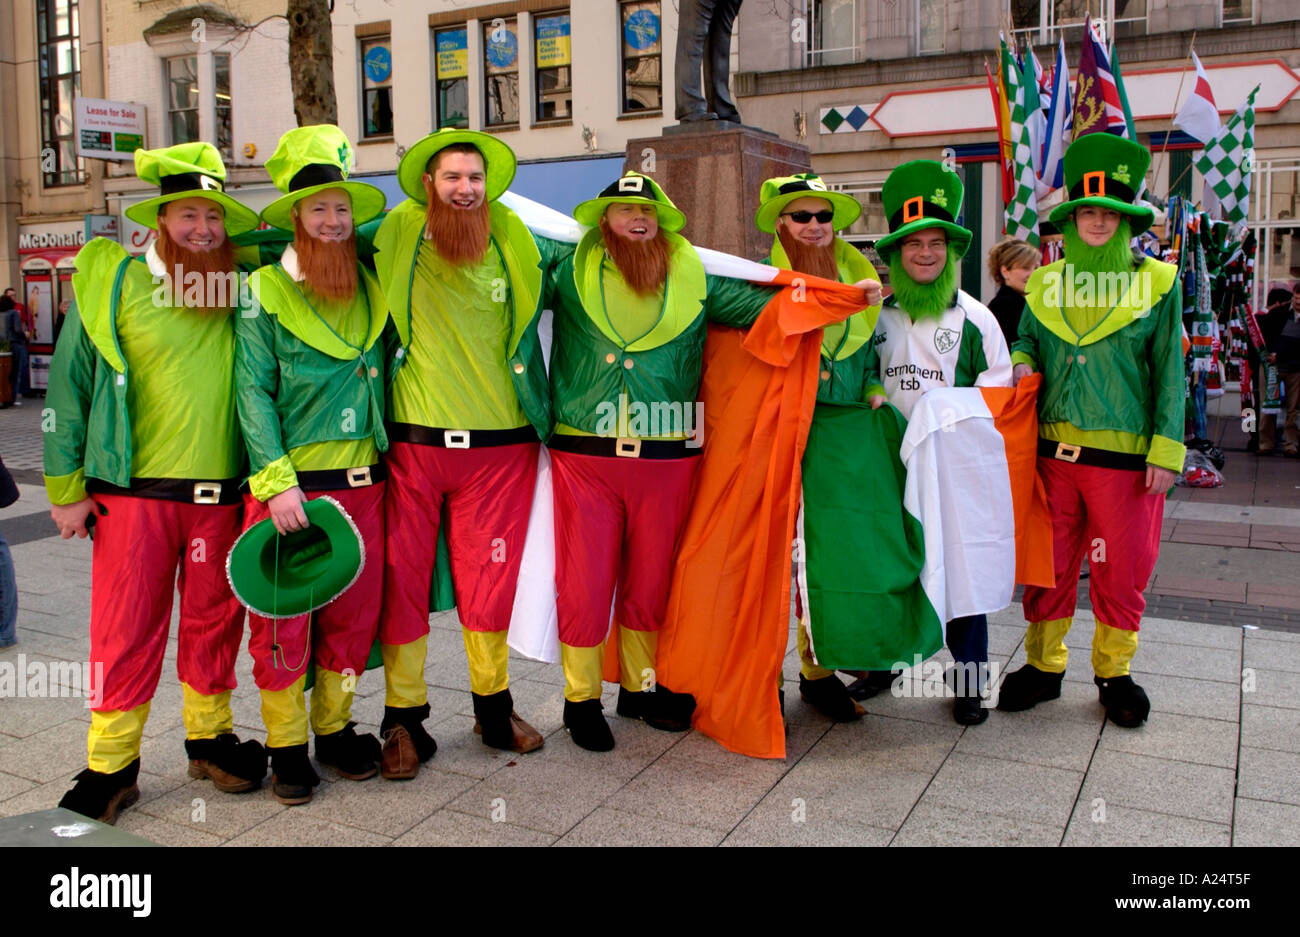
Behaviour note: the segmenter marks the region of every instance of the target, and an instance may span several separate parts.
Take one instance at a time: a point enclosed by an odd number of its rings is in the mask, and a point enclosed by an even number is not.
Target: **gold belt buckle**
[[[368,486],[373,484],[371,476],[371,466],[364,466],[362,467],[350,468],[346,470],[346,476],[349,486],[354,488]]]
[[[639,438],[629,438],[623,437],[617,439],[616,444],[615,454],[620,457],[639,458],[641,449],[642,440]]]
[[[470,431],[466,430],[444,430],[444,444],[445,448],[451,448],[466,449],[470,448]]]
[[[1076,463],[1080,456],[1082,449],[1081,445],[1076,445],[1060,442],[1055,453],[1055,458],[1072,463]]]
[[[193,504],[218,504],[223,484],[216,482],[196,482],[193,488]]]

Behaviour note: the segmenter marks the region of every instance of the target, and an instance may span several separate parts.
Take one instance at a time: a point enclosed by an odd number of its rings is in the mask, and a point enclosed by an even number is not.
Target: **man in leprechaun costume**
[[[236,376],[240,417],[251,464],[245,526],[270,518],[278,535],[307,528],[306,499],[328,494],[352,520],[364,544],[364,564],[357,579],[310,616],[289,608],[272,617],[251,613],[249,648],[261,697],[276,800],[289,804],[306,803],[319,780],[307,755],[308,715],[303,694],[309,660],[315,664],[310,724],[315,736],[317,761],[334,767],[345,778],[361,780],[377,773],[381,746],[373,735],[356,735],[350,707],[358,674],[363,671],[378,628],[383,584],[384,540],[384,472],[379,453],[388,448],[384,427],[387,305],[376,278],[357,261],[355,227],[381,214],[384,194],[368,184],[347,181],[353,149],[336,125],[300,127],[285,133],[265,167],[283,196],[266,207],[261,217],[275,228],[293,231],[294,240],[277,263],[259,268],[249,280],[260,310],[237,321]],[[385,773],[414,777],[415,764],[385,764]]]
[[[861,214],[861,204],[851,196],[827,190],[823,181],[813,173],[767,179],[762,185],[755,223],[760,230],[775,234],[769,262],[778,267],[849,283],[866,279],[879,280],[873,266],[859,251],[835,234],[852,224]],[[870,341],[879,310],[878,306],[868,308],[842,322],[826,326],[822,331],[816,403],[865,402],[870,375],[868,367]],[[800,658],[800,697],[835,721],[853,721],[865,714],[833,670],[818,666],[804,626],[797,628],[797,645]]]
[[[889,262],[893,292],[882,309],[871,348],[873,381],[866,394],[874,408],[890,402],[909,420],[916,402],[929,390],[945,387],[1010,387],[1012,362],[996,317],[983,305],[958,287],[959,265],[973,235],[954,221],[962,206],[963,186],[957,175],[934,160],[914,160],[897,167],[883,184],[882,197],[891,232],[876,243],[877,252]],[[968,726],[985,722],[989,711],[980,702],[987,664],[987,617],[981,614],[949,620],[945,629],[948,646],[957,664],[972,668],[980,675],[973,685],[959,686],[953,713],[955,721]]]
[[[1063,230],[1065,257],[1030,276],[1014,357],[1016,380],[1036,370],[1042,373],[1039,409],[1039,475],[1046,489],[1053,521],[1055,588],[1025,588],[1027,665],[1007,676],[999,695],[999,709],[1017,711],[1059,697],[1068,655],[1063,639],[1074,618],[1078,572],[1085,549],[1090,551],[1090,594],[1096,619],[1091,659],[1100,701],[1115,724],[1135,728],[1149,716],[1150,699],[1130,675],[1147,584],[1157,559],[1165,494],[1183,465],[1184,381],[1181,342],[1181,295],[1174,266],[1132,254],[1130,240],[1150,227],[1154,212],[1134,200],[1151,158],[1148,150],[1132,142],[1099,132],[1074,141],[1066,151],[1064,172],[1069,199],[1054,209],[1049,219]]]
[[[134,154],[138,177],[161,188],[159,195],[127,209],[128,218],[158,230],[158,239],[135,261],[115,242],[97,238],[80,250],[73,282],[76,295],[52,362],[48,402],[54,422],[44,438],[46,487],[62,537],[94,535],[90,632],[93,683],[87,766],[60,805],[108,823],[139,797],[140,739],[162,668],[175,587],[180,593],[178,665],[191,777],[210,777],[222,791],[255,789],[265,773],[266,755],[258,742],[241,742],[233,733],[229,700],[244,615],[226,580],[223,559],[240,531],[242,510],[238,490],[244,459],[234,395],[234,310],[240,295],[230,237],[256,227],[256,215],[223,192],[226,169],[212,144],[188,143]]]
[[[679,713],[675,694],[655,689],[653,675],[658,632],[663,622],[675,542],[688,509],[692,479],[704,439],[697,404],[705,332],[709,321],[740,328],[751,324],[771,299],[775,290],[736,279],[707,275],[695,249],[679,233],[686,219],[653,179],[631,171],[573,210],[575,220],[590,227],[571,256],[553,268],[544,303],[555,311],[551,380],[556,429],[550,440],[555,516],[557,610],[565,684],[564,722],[576,745],[601,752],[615,746],[600,703],[606,635],[611,632],[611,601],[620,685],[617,713],[669,730],[689,729],[689,711]]]
[[[452,575],[469,667],[476,727],[486,745],[522,753],[540,748],[543,737],[515,713],[508,683],[506,640],[535,484],[540,440],[551,431],[550,392],[537,327],[543,278],[555,244],[532,236],[515,214],[498,201],[515,176],[515,154],[497,138],[473,131],[441,130],[412,145],[399,164],[398,182],[410,198],[389,212],[375,236],[376,264],[398,335],[388,409],[389,475],[386,503],[385,601],[379,630],[387,684],[383,732],[400,723],[420,745],[433,743],[419,725],[429,712],[424,671],[436,539],[445,513]]]

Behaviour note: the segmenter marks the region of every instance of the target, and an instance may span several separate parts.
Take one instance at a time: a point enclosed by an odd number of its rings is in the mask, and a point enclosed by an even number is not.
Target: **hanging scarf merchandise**
[[[1200,212],[1194,221],[1195,253],[1188,251],[1188,260],[1194,262],[1192,290],[1194,310],[1191,334],[1192,350],[1192,369],[1194,374],[1206,374],[1210,370],[1216,326],[1211,299],[1211,278],[1205,246],[1205,236],[1208,232],[1209,217]]]

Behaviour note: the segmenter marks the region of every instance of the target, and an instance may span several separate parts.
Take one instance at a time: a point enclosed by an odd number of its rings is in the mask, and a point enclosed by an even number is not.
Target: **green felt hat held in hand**
[[[760,203],[755,215],[755,224],[762,232],[775,233],[776,220],[787,205],[802,198],[811,197],[823,199],[831,205],[833,212],[832,226],[834,231],[840,231],[852,224],[861,214],[861,204],[853,197],[843,193],[828,191],[823,181],[815,174],[805,173],[791,176],[773,178],[763,181],[760,192]]]
[[[949,243],[957,248],[957,257],[963,256],[972,238],[972,232],[954,222],[961,210],[965,190],[958,175],[934,160],[914,160],[903,164],[892,171],[884,184],[881,195],[885,213],[889,223],[890,233],[875,243],[876,251],[883,255],[893,249],[912,232],[929,228],[940,228],[946,233]]]
[[[201,197],[217,203],[224,209],[226,235],[232,237],[252,230],[258,226],[257,214],[224,192],[224,185],[227,173],[219,152],[211,143],[191,142],[153,150],[137,149],[134,154],[136,175],[143,181],[160,187],[161,195],[130,206],[125,211],[127,217],[139,224],[156,229],[159,209],[170,202],[193,197]]]
[[[678,232],[685,226],[685,217],[654,180],[639,173],[630,171],[604,189],[598,196],[580,203],[573,211],[573,217],[582,224],[594,226],[599,223],[609,205],[617,203],[637,203],[653,205],[656,210],[659,227],[669,232]]]
[[[515,176],[517,161],[515,155],[509,146],[494,136],[476,131],[445,128],[424,137],[407,150],[400,161],[397,174],[400,187],[411,198],[421,204],[427,203],[427,195],[422,179],[431,158],[442,149],[455,144],[470,144],[478,150],[485,163],[485,197],[488,202],[495,201],[508,189]]]
[[[1147,230],[1155,218],[1152,208],[1135,204],[1137,194],[1150,162],[1150,151],[1138,144],[1108,133],[1091,133],[1070,143],[1063,157],[1063,177],[1068,199],[1050,212],[1050,223],[1059,224],[1081,206],[1092,205],[1116,211],[1128,217],[1132,235],[1136,236]]]
[[[349,588],[359,577],[365,562],[364,544],[353,520],[336,500],[326,495],[305,501],[303,507],[311,525],[304,530],[278,535],[270,517],[254,525],[238,538],[227,557],[227,574],[234,594],[251,612],[269,618],[287,618],[307,613],[328,604]]]
[[[386,197],[380,189],[365,183],[347,181],[353,162],[352,147],[343,131],[335,125],[314,125],[292,129],[282,136],[274,154],[266,161],[266,169],[277,189],[286,194],[266,207],[260,216],[268,225],[285,230],[293,230],[293,206],[302,199],[317,192],[332,189],[341,189],[349,195],[352,205],[353,225],[361,225],[382,213],[386,204]]]

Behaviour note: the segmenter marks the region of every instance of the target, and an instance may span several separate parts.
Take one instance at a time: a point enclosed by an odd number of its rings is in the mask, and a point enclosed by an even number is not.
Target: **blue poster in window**
[[[635,12],[629,16],[624,25],[624,40],[628,47],[637,51],[643,51],[652,47],[658,42],[660,34],[660,18],[652,11],[643,9]]]
[[[364,69],[367,80],[377,84],[387,81],[391,74],[392,62],[389,47],[382,45],[371,46],[366,52],[364,59]]]
[[[517,58],[517,39],[514,33],[508,29],[502,28],[488,30],[485,52],[488,63],[492,68],[503,69],[513,66]]]

